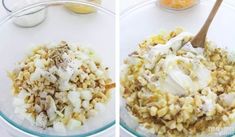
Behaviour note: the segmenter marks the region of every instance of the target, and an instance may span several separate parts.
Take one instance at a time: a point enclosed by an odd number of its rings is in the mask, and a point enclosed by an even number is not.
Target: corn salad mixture
[[[196,4],[197,2],[197,0],[160,0],[160,4],[163,6],[170,8],[177,9],[185,9],[190,7]]]
[[[38,47],[28,56],[18,64],[14,71],[9,74],[12,81],[13,82],[14,98],[15,113],[19,114],[36,126],[44,129],[51,127],[58,131],[66,131],[66,129],[73,130],[78,128],[84,124],[88,118],[94,116],[98,112],[104,108],[104,104],[110,99],[110,90],[115,86],[108,74],[108,68],[103,66],[100,59],[97,56],[92,50],[81,46],[70,44],[63,41],[57,45],[43,45]]]
[[[138,121],[139,125],[150,133],[160,136],[173,137],[177,137],[196,136],[200,134],[205,134],[212,133],[221,128],[231,125],[235,120],[235,55],[223,49],[217,47],[213,42],[207,41],[204,49],[200,48],[193,48],[188,42],[192,39],[192,35],[178,28],[170,33],[154,36],[140,44],[138,49],[129,55],[124,62],[124,66],[121,75],[121,89],[122,95],[126,102],[126,108],[130,114]]]

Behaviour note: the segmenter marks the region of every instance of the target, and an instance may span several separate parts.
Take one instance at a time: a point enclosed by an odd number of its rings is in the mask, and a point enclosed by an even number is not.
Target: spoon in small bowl
[[[207,19],[202,27],[199,32],[195,35],[191,41],[190,41],[192,46],[195,48],[199,47],[204,48],[205,43],[208,30],[212,21],[213,21],[214,17],[216,14],[220,6],[223,1],[224,0],[216,0],[216,1]]]

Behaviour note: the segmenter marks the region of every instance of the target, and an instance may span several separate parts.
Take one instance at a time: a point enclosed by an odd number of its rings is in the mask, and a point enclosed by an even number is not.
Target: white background
[[[122,11],[127,8],[144,1],[147,1],[145,0],[119,0],[120,4],[119,3],[120,7],[120,11]],[[103,1],[102,5],[106,8],[114,12],[115,12],[115,0],[103,0]],[[6,137],[10,137],[10,135],[4,130],[3,129],[1,124],[1,120],[0,122],[0,132],[1,136]],[[3,8],[1,4],[0,5],[0,19],[7,15],[6,11]],[[121,137],[132,137],[124,132],[126,131],[121,130],[121,134],[120,132]],[[235,1],[233,0],[225,0],[225,1],[230,3],[231,5],[235,6]],[[111,129],[114,133],[114,129],[115,128]],[[110,135],[110,137],[114,136],[112,135]]]

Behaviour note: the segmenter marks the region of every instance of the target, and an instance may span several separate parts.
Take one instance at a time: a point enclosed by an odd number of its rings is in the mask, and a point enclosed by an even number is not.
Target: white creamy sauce
[[[199,59],[203,58],[203,49],[199,48],[193,48],[191,44],[187,44],[183,47],[186,51],[190,52],[184,56],[176,56],[175,53],[182,45],[182,41],[185,36],[191,36],[191,34],[185,32],[172,39],[164,45],[160,45],[160,44],[152,48],[148,53],[149,54],[145,56],[149,62],[149,64],[156,64],[153,62],[155,62],[159,59],[162,54],[166,55],[166,57],[162,64],[163,71],[167,74],[166,75],[165,79],[164,77],[159,79],[160,83],[155,83],[161,91],[166,92],[173,93],[171,94],[182,96],[180,95],[185,95],[189,92],[195,92],[206,87],[210,83],[211,79],[211,71],[204,66]],[[192,79],[189,74],[186,74],[182,69],[178,63],[179,61],[184,63],[182,64],[190,64],[191,68],[189,68],[191,73],[192,71],[197,77],[196,79]],[[159,72],[154,72],[157,73]]]
[[[204,102],[204,103],[201,107],[204,112],[207,113],[208,113],[215,110],[216,106],[215,106],[217,98],[217,95],[213,92],[209,89],[211,88],[206,88],[203,90],[207,90],[208,93],[207,96],[201,96],[201,98]]]
[[[203,55],[203,48],[197,47],[199,48],[194,48],[190,42],[186,43],[182,48],[184,50],[189,52],[194,53],[198,55]]]
[[[203,96],[201,97],[204,102],[204,104],[202,106],[202,110],[205,112],[209,112],[213,110],[214,108],[215,107],[213,102],[212,99],[205,97],[207,96]]]

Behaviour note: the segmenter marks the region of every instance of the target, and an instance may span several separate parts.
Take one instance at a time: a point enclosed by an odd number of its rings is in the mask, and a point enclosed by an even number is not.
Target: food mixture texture
[[[185,32],[181,29],[177,29],[169,33],[154,36],[140,44],[138,49],[129,55],[125,61],[121,74],[121,89],[122,95],[126,102],[126,108],[130,114],[138,121],[139,125],[150,133],[161,136],[174,137],[180,137],[193,136],[215,132],[233,123],[235,119],[235,57],[234,53],[228,51],[217,47],[212,41],[206,41],[205,48],[193,48],[189,42],[193,36],[192,34]]]
[[[108,68],[103,66],[98,56],[90,49],[74,44],[69,44],[63,41],[56,45],[42,45],[33,50],[33,52],[20,62],[17,67],[13,71],[9,73],[11,79],[13,83],[14,97],[13,103],[15,107],[15,113],[19,114],[30,122],[38,127],[45,129],[52,126],[56,131],[64,131],[77,129],[85,123],[88,118],[94,116],[105,107],[105,103],[109,100],[111,89],[115,86],[108,74]]]

